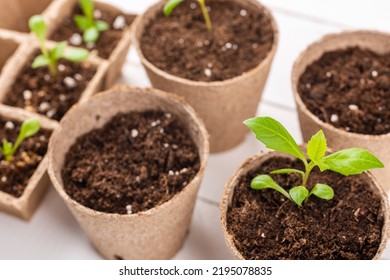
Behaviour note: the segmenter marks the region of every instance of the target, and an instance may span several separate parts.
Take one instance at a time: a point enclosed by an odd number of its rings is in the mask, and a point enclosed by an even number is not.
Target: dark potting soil
[[[78,63],[73,63],[61,59],[58,65],[59,70],[57,79],[51,76],[47,67],[43,67],[36,69],[31,68],[32,59],[30,60],[23,69],[14,82],[11,89],[6,95],[5,104],[26,109],[28,111],[41,114],[55,120],[60,120],[63,116],[79,99],[81,95],[96,72],[96,67],[88,62]]]
[[[200,168],[200,161],[197,148],[186,129],[177,117],[169,113],[153,111],[139,113],[118,114],[102,128],[91,132],[78,138],[66,155],[66,159],[62,173],[65,189],[68,195],[81,204],[95,210],[108,213],[131,214],[147,210],[162,204],[170,199],[184,188],[195,176]]]
[[[14,156],[12,162],[6,161],[1,152],[0,155],[0,191],[7,193],[15,197],[19,197],[23,194],[24,190],[27,185],[29,180],[33,174],[46,153],[51,132],[41,129],[37,134],[24,140],[19,147]],[[0,120],[0,138],[1,140],[5,139],[13,144],[16,140],[20,130],[21,123],[1,117]]]
[[[111,11],[95,8],[95,19],[101,20],[107,22],[110,27],[108,30],[101,32],[99,38],[95,44],[87,44],[82,41],[82,32],[74,22],[73,17],[77,14],[82,14],[80,7],[76,6],[71,16],[66,18],[52,34],[51,39],[55,41],[62,41],[67,40],[70,45],[81,47],[91,50],[96,50],[99,56],[105,59],[108,59],[122,37],[124,31],[131,25],[135,18],[135,15],[131,15],[119,13],[114,13]]]
[[[329,123],[334,126],[354,133],[378,135],[390,133],[390,53],[381,55],[365,49],[356,47],[343,50],[339,50],[325,53],[321,58],[306,68],[299,81],[298,89],[303,101],[311,112],[323,121]]]
[[[217,0],[207,1],[210,11],[210,15],[213,26],[212,31],[208,32],[198,2],[193,0],[181,3],[173,12],[170,17],[164,16],[161,10],[156,14],[156,18],[147,25],[141,39],[141,48],[145,58],[157,67],[173,75],[195,81],[222,81],[236,77],[254,68],[263,60],[271,50],[274,40],[274,34],[270,19],[261,11],[253,9],[245,9],[235,2]]]
[[[227,219],[228,230],[234,237],[234,243],[242,255],[247,259],[372,259],[378,250],[381,239],[381,231],[384,224],[384,220],[379,197],[371,191],[367,182],[360,176],[353,176],[345,177],[339,174],[328,171],[321,173],[317,170],[312,173],[308,183],[310,187],[319,182],[328,184],[334,188],[335,195],[333,200],[327,201],[311,196],[308,201],[303,207],[299,207],[279,193],[270,189],[259,191],[250,188],[250,182],[257,174],[267,174],[273,170],[281,168],[297,168],[303,170],[302,163],[285,158],[274,157],[265,162],[255,170],[251,171],[240,179],[239,183],[235,190],[231,206],[228,210]],[[293,174],[289,175],[271,175],[275,181],[289,189],[302,183],[300,175]]]

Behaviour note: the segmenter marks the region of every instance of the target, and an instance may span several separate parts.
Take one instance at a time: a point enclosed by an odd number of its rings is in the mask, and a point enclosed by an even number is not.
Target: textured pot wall
[[[142,53],[140,46],[140,41],[144,28],[154,17],[157,11],[161,10],[165,2],[160,2],[150,8],[143,16],[139,18],[135,24],[135,37],[134,42],[142,62],[145,68],[153,87],[161,89],[168,92],[172,92],[184,97],[189,104],[195,109],[203,120],[210,135],[210,144],[211,152],[220,152],[230,149],[239,144],[243,141],[248,131],[242,123],[245,119],[252,117],[256,114],[257,108],[267,79],[278,41],[278,30],[275,22],[269,10],[254,0],[247,0],[243,1],[233,0],[238,2],[244,7],[253,7],[263,9],[271,21],[274,31],[274,43],[270,52],[264,60],[254,69],[238,77],[221,82],[196,82],[176,77],[158,69],[146,59]]]
[[[322,128],[327,138],[328,144],[336,150],[353,147],[366,148],[378,157],[385,165],[385,169],[377,169],[372,171],[373,175],[377,178],[380,184],[386,191],[390,191],[390,154],[389,150],[390,144],[390,134],[382,135],[366,135],[347,132],[322,121],[309,111],[303,102],[298,92],[298,85],[301,74],[305,71],[306,67],[322,56],[325,52],[335,50],[356,46],[363,48],[369,49],[380,54],[390,52],[390,35],[384,33],[369,31],[355,31],[329,35],[324,37],[319,41],[314,43],[303,52],[295,62],[292,73],[292,87],[296,104],[298,109],[298,113],[303,139],[306,143],[313,134]]]
[[[204,172],[208,156],[208,148],[207,133],[202,123],[198,118],[191,107],[178,98],[156,90],[125,87],[117,87],[90,100],[86,103],[75,106],[60,123],[61,127],[54,132],[49,148],[50,158],[49,174],[55,187],[98,251],[105,257],[109,259],[121,258],[126,259],[171,259],[181,247],[188,232],[196,197]],[[88,209],[74,201],[64,192],[61,171],[66,153],[75,141],[77,137],[102,126],[118,113],[123,112],[154,110],[152,109],[168,111],[180,117],[181,121],[186,125],[199,150],[201,161],[201,169],[193,180],[179,193],[167,202],[150,210],[130,215],[109,214]]]

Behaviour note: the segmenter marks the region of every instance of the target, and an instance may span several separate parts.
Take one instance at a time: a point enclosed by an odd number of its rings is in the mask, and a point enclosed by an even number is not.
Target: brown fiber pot
[[[54,186],[98,251],[107,259],[171,259],[182,246],[188,232],[196,197],[205,169],[208,157],[209,149],[206,129],[192,108],[179,97],[153,89],[144,89],[120,86],[100,94],[81,104],[74,106],[60,122],[60,127],[54,131],[49,146],[49,174]],[[129,215],[111,214],[95,211],[80,204],[69,197],[64,190],[61,173],[66,153],[78,137],[94,129],[101,127],[117,114],[133,111],[144,111],[154,109],[164,110],[181,117],[181,121],[186,125],[199,150],[201,165],[199,172],[191,182],[180,192],[167,202],[149,210]]]
[[[210,135],[210,146],[211,152],[221,152],[232,148],[241,143],[244,139],[248,131],[242,124],[244,120],[255,115],[269,72],[276,49],[278,40],[278,29],[270,11],[262,5],[257,0],[229,0],[239,2],[243,8],[250,7],[258,9],[262,9],[271,21],[274,33],[274,40],[272,48],[265,59],[255,68],[237,77],[223,81],[209,82],[192,81],[187,79],[177,77],[160,70],[146,59],[143,54],[140,47],[140,39],[143,33],[145,27],[155,15],[164,5],[165,1],[161,1],[148,9],[143,15],[138,18],[134,24],[134,43],[142,63],[145,68],[153,87],[169,92],[172,92],[184,97],[189,104],[193,107],[203,120]]]
[[[132,34],[131,33],[131,26],[128,26],[123,32],[121,38],[108,59],[101,58],[102,61],[108,61],[108,69],[105,75],[103,85],[104,89],[110,88],[114,85],[121,73],[123,65],[126,61],[126,57],[130,47]],[[76,5],[79,5],[78,1],[74,0],[56,0],[56,2],[51,5],[46,14],[49,23],[48,30],[49,38],[63,22],[68,17],[71,15]],[[95,8],[103,11],[107,11],[118,14],[123,12],[121,10],[109,4],[98,1],[94,1]]]
[[[226,243],[232,255],[233,256],[238,259],[245,259],[243,257],[234,244],[234,236],[229,233],[227,229],[227,212],[230,207],[235,188],[240,178],[252,170],[256,168],[264,162],[269,159],[276,156],[281,157],[287,157],[291,158],[291,156],[281,153],[273,151],[269,151],[252,157],[246,160],[230,178],[225,186],[224,193],[220,205],[221,223]],[[380,259],[381,256],[386,246],[390,234],[389,215],[390,215],[388,197],[372,175],[368,172],[364,172],[363,174],[370,183],[371,189],[380,196],[384,218],[384,225],[382,231],[382,236],[380,245],[374,259]]]
[[[390,134],[378,135],[367,135],[347,132],[322,121],[309,111],[303,102],[298,92],[298,85],[299,79],[307,67],[322,56],[325,52],[357,46],[368,49],[380,54],[386,53],[390,52],[390,35],[385,33],[370,31],[357,31],[353,32],[346,32],[328,35],[311,45],[299,56],[294,65],[292,72],[292,87],[297,108],[302,132],[303,140],[308,141],[313,134],[319,130],[322,129],[327,137],[329,146],[333,147],[336,150],[353,147],[359,147],[367,149],[378,157],[385,165],[384,169],[373,170],[372,172],[380,184],[386,191],[390,191],[390,154],[389,150],[390,140]]]
[[[23,194],[17,198],[7,193],[0,191],[0,211],[3,211],[27,221],[31,218],[43,197],[50,183],[50,181],[47,173],[48,157],[46,154],[28,181]],[[0,104],[0,116],[16,121],[21,122],[34,117],[39,119],[41,127],[50,132],[58,126],[57,122],[35,115],[18,108],[13,108]]]

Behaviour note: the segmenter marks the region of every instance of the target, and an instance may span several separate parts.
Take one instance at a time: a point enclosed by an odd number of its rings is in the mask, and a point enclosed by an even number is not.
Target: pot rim
[[[214,81],[208,82],[191,80],[173,75],[160,69],[148,60],[147,60],[143,54],[138,37],[141,37],[146,25],[141,25],[143,19],[156,10],[161,8],[165,2],[165,0],[161,0],[147,9],[144,13],[136,18],[132,25],[132,33],[133,37],[132,40],[142,64],[149,69],[168,80],[191,86],[204,87],[222,87],[226,85],[235,83],[251,75],[255,75],[260,68],[264,68],[268,63],[268,61],[272,59],[277,48],[279,37],[279,31],[275,20],[270,10],[265,6],[258,2],[254,2],[253,0],[244,0],[255,7],[263,9],[264,13],[270,20],[274,35],[273,43],[271,48],[264,59],[255,67],[245,72],[238,76],[221,81]],[[138,32],[140,32],[140,36],[136,36]],[[231,1],[240,2],[237,0],[233,0]]]
[[[67,120],[66,116],[61,119],[60,124],[53,132],[49,144],[48,154],[49,156],[49,161],[48,172],[54,186],[66,203],[90,216],[98,217],[126,219],[130,221],[142,217],[152,216],[156,212],[167,207],[180,197],[181,194],[192,185],[200,184],[204,174],[208,160],[209,150],[208,133],[202,121],[192,107],[185,102],[181,97],[171,93],[167,93],[157,89],[136,87],[125,85],[120,85],[112,87],[111,89],[99,93],[90,98],[85,102],[79,103],[75,105],[68,111],[66,115],[69,115],[78,110],[83,110],[83,108],[88,106],[88,100],[104,100],[108,96],[113,95],[119,91],[136,91],[157,96],[160,98],[169,99],[173,100],[177,105],[182,106],[191,117],[193,121],[199,129],[199,133],[202,139],[201,144],[197,146],[200,158],[200,169],[194,178],[179,192],[170,199],[162,204],[156,206],[145,211],[138,212],[133,214],[128,214],[108,213],[94,210],[85,206],[71,198],[64,190],[62,181],[57,176],[55,169],[59,171],[62,169],[54,167],[53,158],[55,152],[53,144],[56,138],[58,138],[62,132],[62,123]]]
[[[390,40],[390,34],[383,32],[376,31],[372,30],[358,30],[356,31],[344,31],[336,33],[327,34],[318,40],[312,43],[302,51],[294,63],[291,74],[291,83],[295,101],[299,111],[301,111],[320,127],[324,127],[335,133],[339,133],[347,137],[358,139],[375,140],[390,140],[390,133],[377,135],[371,134],[364,134],[352,132],[348,132],[343,129],[335,127],[329,123],[325,122],[320,119],[309,110],[306,105],[303,101],[301,97],[297,88],[298,83],[302,73],[298,73],[298,69],[302,62],[308,54],[314,50],[321,48],[324,43],[335,38],[342,38],[347,36],[356,35],[363,36],[367,35],[376,36],[386,37]],[[344,47],[354,46],[353,42],[348,42]],[[324,49],[320,56],[327,52],[329,50]],[[355,46],[359,46],[358,42]],[[307,66],[311,64],[312,62],[306,65]]]

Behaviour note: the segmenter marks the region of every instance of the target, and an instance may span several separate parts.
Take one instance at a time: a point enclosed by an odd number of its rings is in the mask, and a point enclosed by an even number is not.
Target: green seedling
[[[206,5],[205,0],[197,0],[200,6],[206,25],[208,31],[211,31],[212,27],[212,25],[208,11]],[[184,1],[185,0],[169,0],[165,5],[163,9],[163,12],[165,16],[170,16],[173,11],[178,5]]]
[[[82,11],[84,15],[75,15],[73,19],[75,23],[83,32],[83,41],[86,43],[95,43],[98,39],[100,35],[100,32],[104,31],[109,29],[109,24],[103,21],[94,19],[94,5],[92,0],[80,0],[79,2]]]
[[[40,129],[40,124],[39,120],[35,118],[31,118],[23,122],[21,126],[20,131],[16,140],[14,144],[11,143],[4,139],[3,139],[2,143],[2,147],[0,147],[0,151],[8,162],[11,162],[15,153],[19,147],[20,145],[25,139],[30,137],[36,134]]]
[[[38,15],[35,15],[30,18],[29,23],[29,27],[31,31],[35,34],[38,40],[42,54],[35,58],[32,64],[32,68],[36,69],[40,67],[47,66],[49,70],[52,77],[57,77],[58,73],[57,62],[62,58],[74,62],[81,62],[88,58],[89,53],[87,50],[80,48],[67,48],[67,42],[61,42],[56,44],[51,50],[46,47],[46,33],[47,31],[46,24],[42,17]]]
[[[302,161],[304,165],[304,170],[290,169],[280,169],[270,172],[270,174],[285,174],[296,173],[302,175],[302,181],[300,185],[292,188],[287,192],[284,188],[279,185],[268,175],[257,175],[251,182],[251,188],[258,190],[270,188],[276,190],[295,203],[300,207],[312,194],[322,199],[331,200],[334,196],[334,192],[331,186],[323,183],[318,183],[308,189],[307,183],[309,176],[314,167],[318,166],[321,172],[327,170],[331,170],[346,176],[359,174],[367,170],[375,168],[383,168],[384,166],[382,162],[368,151],[364,149],[356,148],[345,149],[331,154],[326,155],[327,147],[327,141],[322,130],[313,135],[307,145],[306,153],[300,148],[287,130],[277,121],[269,117],[259,117],[248,119],[243,123],[255,134],[257,139],[266,145],[267,148],[288,154]]]

